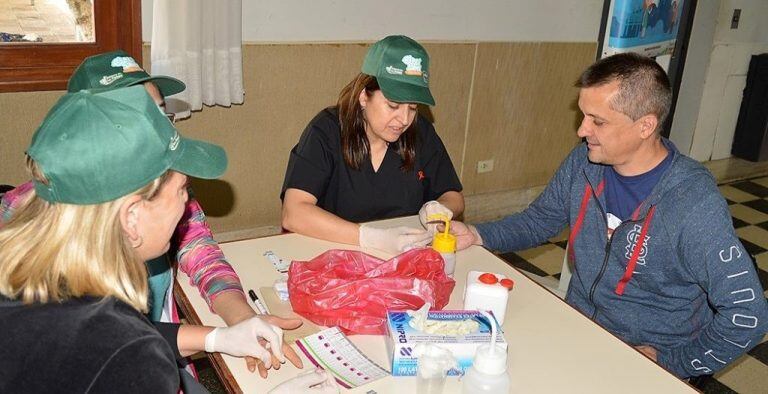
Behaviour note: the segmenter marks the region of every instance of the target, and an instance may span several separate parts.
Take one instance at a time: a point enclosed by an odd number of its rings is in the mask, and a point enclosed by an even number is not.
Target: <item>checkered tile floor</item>
[[[732,214],[734,226],[738,235],[747,251],[755,258],[759,276],[763,289],[768,288],[768,177],[758,178],[721,185],[719,190],[727,200]],[[760,344],[713,378],[705,380],[699,387],[706,393],[768,393],[768,334]],[[545,277],[550,276],[559,280],[568,233],[566,231],[542,246],[514,253],[508,253],[500,256],[517,268]],[[767,289],[764,296],[768,297]]]

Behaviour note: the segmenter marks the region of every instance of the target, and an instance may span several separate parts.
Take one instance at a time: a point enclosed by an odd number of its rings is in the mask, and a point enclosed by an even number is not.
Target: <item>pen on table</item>
[[[258,311],[262,314],[269,314],[269,312],[266,307],[258,297],[254,290],[250,289],[248,293],[255,306],[257,307]]]

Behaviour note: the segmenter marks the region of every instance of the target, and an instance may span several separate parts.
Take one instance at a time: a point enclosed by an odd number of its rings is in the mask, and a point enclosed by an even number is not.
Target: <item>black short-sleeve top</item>
[[[298,143],[291,151],[281,194],[281,200],[288,188],[300,189],[316,196],[318,206],[344,219],[354,222],[362,222],[416,214],[424,202],[436,199],[448,191],[461,191],[462,187],[445,147],[429,121],[418,114],[416,120],[418,133],[414,166],[410,171],[403,171],[401,158],[393,146],[389,147],[378,171],[374,171],[370,160],[365,160],[361,170],[350,169],[345,163],[341,149],[340,126],[337,109],[332,107],[322,111],[311,121],[302,134]]]

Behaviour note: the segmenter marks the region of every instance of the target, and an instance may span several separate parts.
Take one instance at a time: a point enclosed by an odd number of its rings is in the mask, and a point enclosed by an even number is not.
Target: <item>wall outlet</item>
[[[494,166],[494,162],[493,158],[488,160],[478,161],[477,164],[477,173],[485,173],[493,171]]]

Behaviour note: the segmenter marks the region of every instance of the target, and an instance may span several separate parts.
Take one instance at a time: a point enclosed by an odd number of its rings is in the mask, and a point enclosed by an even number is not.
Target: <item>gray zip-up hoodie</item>
[[[588,162],[586,143],[576,147],[566,159],[540,196],[525,210],[497,221],[477,225],[485,247],[503,251],[521,250],[541,244],[570,224],[569,248],[573,273],[566,298],[568,303],[631,345],[650,345],[658,351],[658,363],[682,378],[715,372],[758,344],[768,329],[768,306],[751,259],[735,233],[726,201],[720,194],[712,176],[701,164],[677,152],[672,143],[665,139],[664,143],[674,156],[671,164],[648,197],[639,207],[636,220],[627,220],[617,227],[609,240],[607,233],[606,206],[601,184],[605,166]],[[633,269],[627,269],[633,253],[638,255]],[[636,245],[645,225],[645,234],[643,245]],[[623,276],[626,281],[624,289],[619,283]]]

